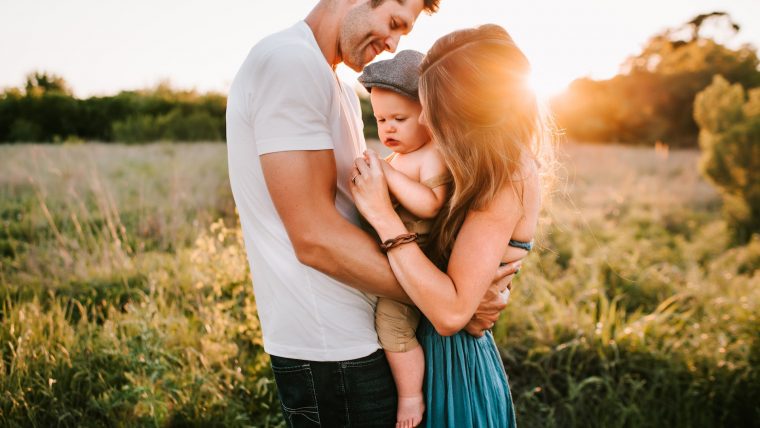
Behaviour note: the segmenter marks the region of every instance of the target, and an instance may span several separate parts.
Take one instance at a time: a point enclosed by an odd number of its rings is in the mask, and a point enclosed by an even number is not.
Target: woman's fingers
[[[351,187],[351,185],[355,186],[357,184],[356,181],[360,174],[360,172],[356,166],[353,166],[352,169],[350,183],[349,187]]]
[[[380,164],[380,160],[377,153],[373,150],[367,149],[364,154],[369,164],[371,170],[382,171],[382,167]]]
[[[369,171],[369,166],[365,160],[364,158],[356,158],[354,162],[354,167],[358,170],[360,174],[367,174]]]
[[[364,153],[366,157],[356,158],[353,166],[354,170],[353,175],[349,178],[352,182],[350,188],[356,207],[366,220],[373,224],[373,219],[380,219],[393,214],[393,208],[388,193],[387,183],[376,153],[368,151]]]
[[[385,178],[381,163],[377,153],[371,150],[364,151],[364,157],[356,158],[354,162],[354,167],[357,172],[353,175],[351,179],[354,185],[361,183],[362,189],[373,189],[379,191],[382,187],[386,193],[388,188],[385,188]]]

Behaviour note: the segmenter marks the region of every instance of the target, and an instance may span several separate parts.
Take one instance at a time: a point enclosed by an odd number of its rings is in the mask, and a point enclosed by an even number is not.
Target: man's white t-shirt
[[[339,84],[335,74],[324,57],[308,25],[302,21],[290,28],[265,38],[253,47],[232,83],[227,103],[227,139],[229,174],[233,193],[240,217],[248,258],[252,272],[256,302],[263,333],[265,352],[277,356],[318,361],[342,361],[366,356],[379,348],[373,317],[376,298],[351,288],[298,261],[291,242],[271,200],[261,168],[259,156],[275,152],[301,150],[334,150],[338,181],[335,205],[341,215],[358,226],[358,216],[348,188],[353,161],[366,147],[362,132],[362,123],[358,98],[349,85]]]

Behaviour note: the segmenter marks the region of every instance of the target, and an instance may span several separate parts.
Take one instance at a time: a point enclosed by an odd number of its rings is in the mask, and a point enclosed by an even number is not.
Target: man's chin
[[[361,73],[366,65],[376,58],[374,50],[365,50],[361,52],[363,54],[356,54],[353,58],[349,57],[344,60],[344,64],[348,67],[357,72]]]
[[[345,65],[356,72],[360,73],[362,72],[364,67],[366,64],[359,65],[352,63],[344,62]]]

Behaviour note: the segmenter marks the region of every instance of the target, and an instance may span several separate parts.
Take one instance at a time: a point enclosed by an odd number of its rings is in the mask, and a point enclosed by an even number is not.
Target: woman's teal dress
[[[451,336],[440,336],[429,321],[423,317],[417,331],[417,335],[425,354],[425,378],[423,386],[426,402],[425,417],[421,426],[439,428],[444,427],[511,428],[516,427],[515,413],[507,378],[503,364],[491,332],[487,330],[481,338],[474,337],[463,331]],[[510,245],[530,250],[530,243],[510,241]]]
[[[514,410],[506,375],[491,332],[487,330],[482,337],[476,338],[463,331],[447,337],[438,334],[428,320],[423,318],[418,328],[418,338],[424,351],[426,367],[424,385],[426,402],[425,417],[422,427],[485,427],[502,428],[516,426]]]

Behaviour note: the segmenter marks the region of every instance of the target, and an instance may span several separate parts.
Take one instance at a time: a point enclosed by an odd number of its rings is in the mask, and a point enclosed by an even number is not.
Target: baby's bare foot
[[[422,395],[405,397],[399,396],[398,401],[397,419],[396,428],[412,428],[417,426],[420,424],[425,408],[424,399]]]

